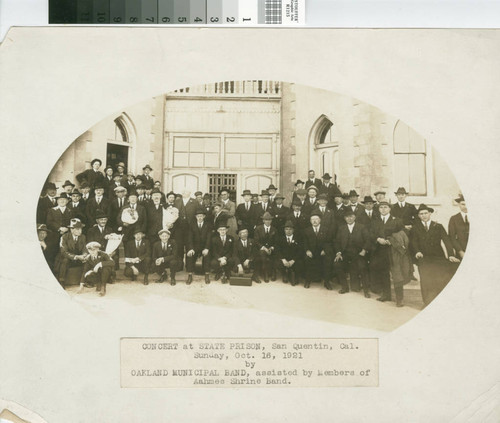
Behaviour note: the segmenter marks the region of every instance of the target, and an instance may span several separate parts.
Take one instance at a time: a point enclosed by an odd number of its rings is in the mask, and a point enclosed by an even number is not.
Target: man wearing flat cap
[[[91,161],[91,168],[84,171],[76,176],[76,179],[80,185],[85,181],[92,190],[97,183],[104,184],[105,180],[103,173],[99,169],[102,165],[102,160],[96,158]]]
[[[313,170],[309,170],[308,174],[308,178],[305,183],[305,189],[307,190],[309,187],[314,185],[318,190],[320,186],[321,188],[322,183],[321,180],[315,177],[315,171]]]
[[[77,219],[72,219],[69,225],[69,232],[65,233],[61,238],[59,255],[56,259],[56,263],[55,267],[59,282],[64,288],[65,284],[67,271],[69,267],[81,267],[83,270],[83,263],[85,262],[87,253],[86,246],[86,237],[82,233],[84,225]]]
[[[215,274],[215,281],[220,279],[223,284],[228,283],[231,273],[231,269],[234,267],[235,261],[233,257],[234,249],[234,238],[228,234],[229,225],[223,221],[218,224],[216,229],[216,233],[212,235],[211,244],[211,266]]]
[[[284,197],[282,194],[278,193],[275,196],[275,200],[271,207],[269,212],[273,217],[273,225],[276,229],[278,235],[283,233],[284,225],[288,216],[290,212],[289,208],[283,205]]]
[[[118,229],[118,220],[119,214],[122,209],[127,203],[127,199],[126,197],[127,193],[127,189],[122,186],[117,186],[114,190],[115,194],[112,200],[110,201],[108,221],[109,226],[115,231],[119,230]]]
[[[411,230],[412,226],[416,220],[418,213],[416,208],[414,205],[407,202],[406,199],[409,194],[404,187],[399,187],[395,194],[398,200],[392,207],[391,212],[393,216],[398,218],[402,220],[405,227],[408,231]]]
[[[105,252],[100,251],[101,245],[97,242],[93,241],[86,244],[86,248],[89,253],[86,257],[86,260],[84,264],[80,284],[80,290],[82,290],[84,286],[89,287],[96,286],[96,290],[99,294],[99,296],[104,296],[106,293],[106,286],[109,282],[113,273],[114,262]]]
[[[264,277],[264,282],[268,283],[270,277],[273,282],[276,278],[276,270],[274,264],[275,257],[276,239],[277,233],[275,228],[271,225],[273,217],[269,212],[265,212],[262,216],[262,224],[256,227],[254,235],[254,241],[257,252],[256,266],[259,276]]]
[[[294,234],[294,225],[292,221],[289,220],[284,223],[284,233],[278,237],[276,251],[277,263],[281,273],[283,282],[286,283],[290,282],[293,287],[299,283],[299,278],[302,277],[302,258],[304,253],[301,244]]]
[[[205,283],[210,284],[209,272],[210,274],[210,256],[212,229],[209,224],[205,221],[206,213],[202,207],[199,207],[195,213],[195,221],[189,226],[186,250],[186,269],[188,273],[187,285],[191,284],[193,280],[193,276],[197,259],[201,257],[202,263],[202,269],[205,276]]]
[[[134,238],[126,242],[125,247],[125,263],[124,276],[131,279],[132,281],[136,281],[138,276],[141,271],[144,275],[143,285],[148,285],[149,281],[149,274],[151,270],[151,249],[149,240],[144,237],[145,234],[141,228],[135,228],[133,236]]]
[[[171,239],[170,235],[170,231],[166,229],[161,229],[158,234],[160,239],[153,245],[152,262],[156,272],[160,277],[155,281],[159,283],[165,282],[168,278],[168,274],[167,270],[170,270],[170,286],[176,286],[176,274],[178,267],[179,269],[177,248],[175,240]]]
[[[109,220],[108,215],[104,212],[98,209],[96,216],[96,224],[89,228],[86,235],[87,242],[98,242],[103,250],[104,251],[106,250],[109,239],[116,235],[114,229],[108,224]],[[114,260],[115,264],[114,270],[119,270],[119,250],[118,248],[109,256]]]
[[[448,227],[450,239],[455,250],[455,256],[461,259],[464,257],[469,237],[469,220],[467,206],[464,197],[461,195],[454,200],[459,206],[460,212],[454,215],[450,218]]]
[[[410,244],[413,257],[417,260],[417,264],[420,276],[420,281],[422,297],[426,307],[445,287],[454,274],[460,261],[454,255],[453,246],[450,239],[443,226],[436,222],[431,220],[431,216],[434,210],[425,204],[421,204],[418,209],[418,217],[421,222],[415,222],[410,233]],[[445,256],[441,243],[445,245],[448,258]]]
[[[255,225],[254,220],[255,213],[254,206],[252,202],[252,194],[250,190],[247,189],[243,191],[242,196],[244,201],[237,206],[235,215],[237,220],[238,228],[243,227],[247,228],[251,237],[253,237],[253,230]]]

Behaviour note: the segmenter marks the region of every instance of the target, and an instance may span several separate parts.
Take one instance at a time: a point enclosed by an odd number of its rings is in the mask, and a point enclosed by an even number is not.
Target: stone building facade
[[[273,183],[290,200],[295,179],[305,179],[309,169],[314,169],[318,178],[324,173],[335,174],[342,191],[354,189],[363,196],[372,194],[379,189],[387,191],[388,197],[395,201],[393,192],[401,185],[412,193],[408,200],[417,204],[423,202],[436,207],[438,220],[445,221],[456,211],[452,200],[460,192],[456,180],[443,160],[423,138],[405,123],[373,106],[350,97],[323,90],[295,84],[276,81],[253,80],[249,81],[228,81],[181,89],[126,108],[100,122],[76,139],[56,163],[48,179],[60,185],[66,179],[75,180],[75,175],[90,167],[90,161],[97,156],[106,164],[115,164],[122,160],[137,175],[148,162],[153,168],[153,177],[161,181],[163,189],[178,192],[185,187],[210,193],[215,196],[221,186],[228,186],[237,200],[244,189],[259,192]]]

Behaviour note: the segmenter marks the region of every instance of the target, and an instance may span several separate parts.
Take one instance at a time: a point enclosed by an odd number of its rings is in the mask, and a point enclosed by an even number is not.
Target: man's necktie
[[[291,238],[288,237],[288,243],[290,246],[291,242]]]
[[[466,213],[465,218],[466,219],[464,219],[466,224],[469,224],[468,217]]]

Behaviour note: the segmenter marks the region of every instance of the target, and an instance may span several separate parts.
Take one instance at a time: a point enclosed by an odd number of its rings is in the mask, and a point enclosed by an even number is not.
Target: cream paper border
[[[42,416],[49,423],[187,421],[191,422],[330,421],[424,421],[429,422],[460,421],[466,408],[500,380],[498,245],[499,153],[500,32],[481,30],[393,30],[146,28],[66,28],[11,28],[0,49],[0,98],[1,182],[0,365],[0,398],[17,402]],[[95,309],[85,310],[60,289],[49,272],[36,242],[35,209],[41,185],[63,150],[82,132],[117,110],[174,89],[216,80],[264,79],[290,81],[353,96],[399,118],[426,137],[445,158],[468,200],[472,229],[468,253],[451,284],[424,312],[388,335],[365,329],[289,317],[268,312],[219,308],[170,300],[148,311],[132,304],[127,315],[107,316],[96,301]],[[119,338],[144,336],[187,337],[380,337],[380,388],[214,390],[192,389],[119,389]]]

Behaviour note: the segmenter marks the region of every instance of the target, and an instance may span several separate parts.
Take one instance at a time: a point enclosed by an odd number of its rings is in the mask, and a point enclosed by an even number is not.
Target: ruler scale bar
[[[140,24],[151,25],[159,24],[163,25],[168,24],[184,25],[188,24],[197,25],[292,25],[305,23],[305,0],[48,0],[48,18],[49,24],[121,24],[131,25]]]

